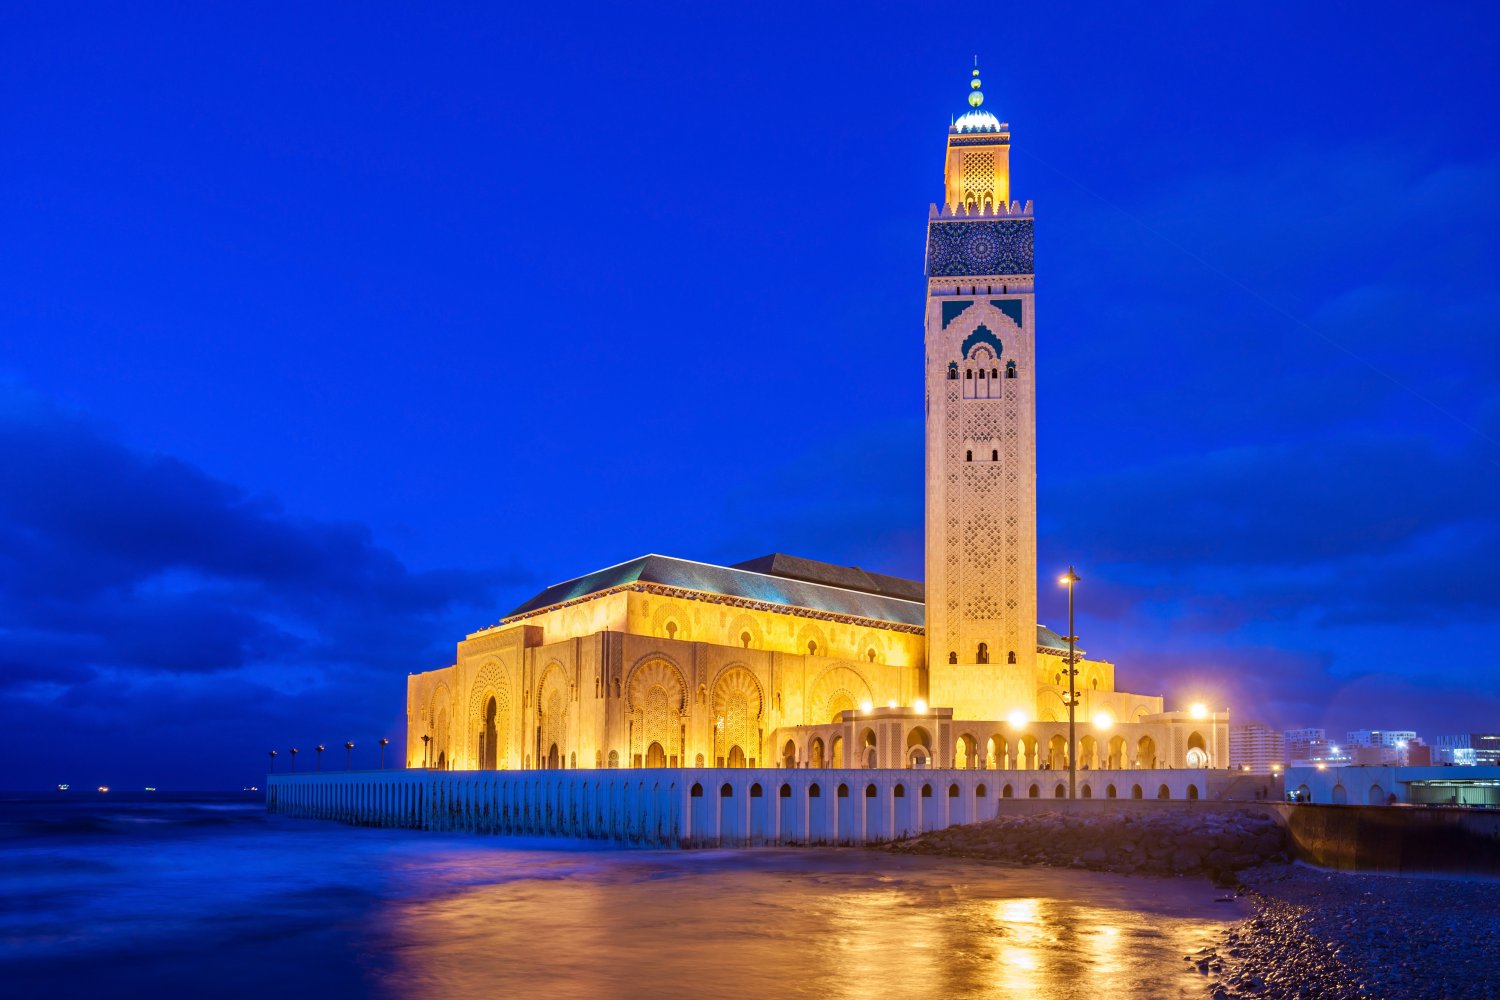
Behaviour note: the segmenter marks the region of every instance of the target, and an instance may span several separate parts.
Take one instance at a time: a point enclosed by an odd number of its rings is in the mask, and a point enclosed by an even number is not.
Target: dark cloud
[[[0,396],[0,601],[5,617],[0,633],[0,714],[26,765],[13,772],[46,782],[103,764],[136,774],[152,740],[214,735],[212,744],[176,777],[222,786],[260,767],[260,747],[279,744],[295,730],[370,728],[400,710],[403,673],[449,662],[452,642],[466,630],[496,616],[495,589],[525,582],[524,574],[469,571],[413,571],[375,542],[363,526],[295,517],[269,498],[255,496],[179,460],[132,450],[84,419],[12,387]]]

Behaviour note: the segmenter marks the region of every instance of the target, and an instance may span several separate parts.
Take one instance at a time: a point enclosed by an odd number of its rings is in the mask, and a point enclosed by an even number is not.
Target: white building
[[[1282,733],[1260,722],[1230,725],[1229,761],[1232,770],[1264,775],[1285,766],[1287,757],[1285,739]]]

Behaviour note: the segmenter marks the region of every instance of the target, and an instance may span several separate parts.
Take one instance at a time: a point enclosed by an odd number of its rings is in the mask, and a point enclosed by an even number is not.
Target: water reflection
[[[170,995],[256,998],[345,997],[817,997],[822,1000],[977,996],[1067,998],[1202,996],[1202,981],[1181,956],[1210,942],[1240,908],[1215,903],[1207,882],[1136,879],[1075,871],[1009,869],[975,862],[890,856],[877,851],[636,852],[377,830],[265,816],[259,804],[226,813],[213,803],[110,804],[70,815],[53,804],[0,805],[0,992],[15,996],[96,995]]]
[[[386,940],[397,958],[386,984],[396,994],[578,996],[813,995],[831,1000],[888,996],[1201,997],[1202,981],[1181,956],[1210,942],[1240,910],[1212,902],[1213,890],[1204,882],[1133,880],[1084,872],[1013,869],[936,859],[893,858],[866,851],[779,851],[775,852],[598,855],[566,877],[472,887],[451,896],[403,904],[394,911]],[[867,872],[874,864],[890,870],[877,878]]]

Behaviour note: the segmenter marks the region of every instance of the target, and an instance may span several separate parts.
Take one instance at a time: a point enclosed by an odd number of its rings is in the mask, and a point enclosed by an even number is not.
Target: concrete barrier
[[[1500,811],[1467,808],[1301,804],[1277,806],[1288,829],[1295,858],[1325,867],[1350,870],[1500,876]]]

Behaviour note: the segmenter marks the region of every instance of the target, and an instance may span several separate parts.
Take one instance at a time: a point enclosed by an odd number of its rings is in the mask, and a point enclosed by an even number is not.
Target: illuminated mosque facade
[[[929,208],[925,332],[926,440],[926,584],[776,553],[727,567],[651,554],[548,587],[498,622],[461,640],[453,665],[408,677],[406,765],[449,770],[708,767],[1068,769],[1068,649],[1065,637],[1037,623],[1036,379],[1032,203],[1010,200],[1009,127],[985,109],[976,68],[966,111],[948,129],[944,202]],[[1090,770],[1225,767],[1228,762],[1228,712],[1165,711],[1163,697],[1118,690],[1115,664],[1076,653],[1077,765],[1088,795]]]

